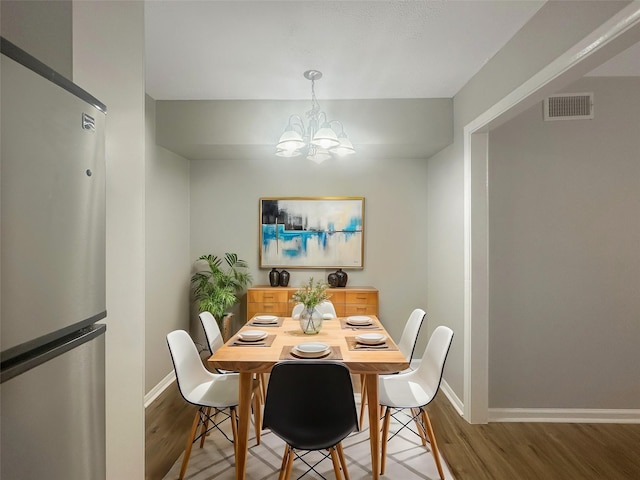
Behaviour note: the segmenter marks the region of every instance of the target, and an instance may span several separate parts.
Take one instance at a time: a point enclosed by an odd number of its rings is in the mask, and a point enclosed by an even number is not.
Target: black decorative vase
[[[347,283],[348,277],[347,273],[342,270],[343,269],[338,269],[335,273],[335,274],[337,278],[337,287],[345,287]]]
[[[338,278],[335,272],[334,273],[330,273],[328,276],[328,285],[333,288],[337,287],[338,285]]]
[[[282,270],[279,275],[279,286],[284,287],[288,286],[290,275],[288,271],[284,270]]]
[[[280,274],[275,268],[271,268],[273,269],[269,272],[269,279],[270,285],[271,287],[275,287],[279,286],[280,278]]]

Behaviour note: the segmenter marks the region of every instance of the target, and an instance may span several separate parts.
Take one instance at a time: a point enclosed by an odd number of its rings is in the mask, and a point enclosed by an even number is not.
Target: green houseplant
[[[212,254],[203,255],[198,258],[196,263],[200,265],[206,265],[206,269],[201,269],[192,275],[191,282],[193,289],[193,294],[198,306],[199,312],[208,311],[215,317],[222,331],[226,330],[223,319],[227,313],[227,309],[239,302],[238,295],[248,286],[252,284],[252,276],[247,272],[248,266],[246,261],[239,259],[236,253],[225,253],[224,259],[225,267],[222,259]]]

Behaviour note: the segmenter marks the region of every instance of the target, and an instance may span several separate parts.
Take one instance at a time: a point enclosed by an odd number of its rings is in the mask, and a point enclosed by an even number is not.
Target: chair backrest
[[[445,363],[453,338],[453,332],[449,327],[443,326],[438,326],[431,335],[421,361],[414,374],[419,378],[421,383],[435,394],[439,388]]]
[[[399,341],[397,344],[400,351],[411,361],[414,353],[420,329],[426,317],[426,312],[422,309],[416,308],[410,315],[406,323]]]
[[[302,312],[304,308],[304,304],[300,303],[296,303],[293,308],[292,311],[292,317],[295,318],[299,317]]]
[[[193,393],[196,387],[206,382],[210,382],[215,376],[206,370],[203,364],[195,344],[189,334],[183,330],[176,330],[169,333],[166,338],[169,349],[171,355],[178,386],[181,394],[187,402],[198,404],[198,399],[194,397]]]
[[[327,299],[316,306],[315,309],[323,318],[328,318],[324,315],[331,315],[331,318],[336,318],[337,316],[335,308],[332,302]],[[294,318],[299,317],[303,310],[305,306],[301,303],[297,303],[292,310],[292,317]]]
[[[214,316],[209,311],[199,313],[199,317],[205,333],[205,335],[210,353],[212,354],[224,344],[223,338],[217,322]]]
[[[329,314],[332,318],[336,318],[337,316],[335,308],[333,304],[330,300],[325,300],[316,306],[316,310],[326,319]]]
[[[264,408],[263,427],[268,428],[294,448],[305,450],[319,450],[329,448],[339,443],[358,427],[357,415],[350,372],[344,364],[335,361],[309,360],[296,361],[292,360],[277,363],[271,371]]]

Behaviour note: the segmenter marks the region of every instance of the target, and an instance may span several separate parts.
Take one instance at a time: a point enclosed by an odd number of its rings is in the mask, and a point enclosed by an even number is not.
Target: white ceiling
[[[324,77],[315,84],[318,99],[407,98],[426,98],[453,97],[465,84],[543,5],[543,0],[355,1],[219,1],[157,0],[145,2],[146,42],[146,88],[149,95],[157,100],[188,99],[245,99],[270,100],[309,99],[311,83],[302,76],[306,69],[322,70]]]

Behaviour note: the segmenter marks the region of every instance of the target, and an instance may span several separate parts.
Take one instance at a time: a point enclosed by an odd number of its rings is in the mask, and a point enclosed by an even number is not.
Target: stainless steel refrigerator
[[[105,478],[105,323],[95,323],[106,317],[105,286],[105,106],[90,94],[5,39],[1,37],[0,94],[0,129],[1,161],[0,176],[1,240],[0,351],[1,373],[0,396],[0,479],[5,480],[99,480]]]

